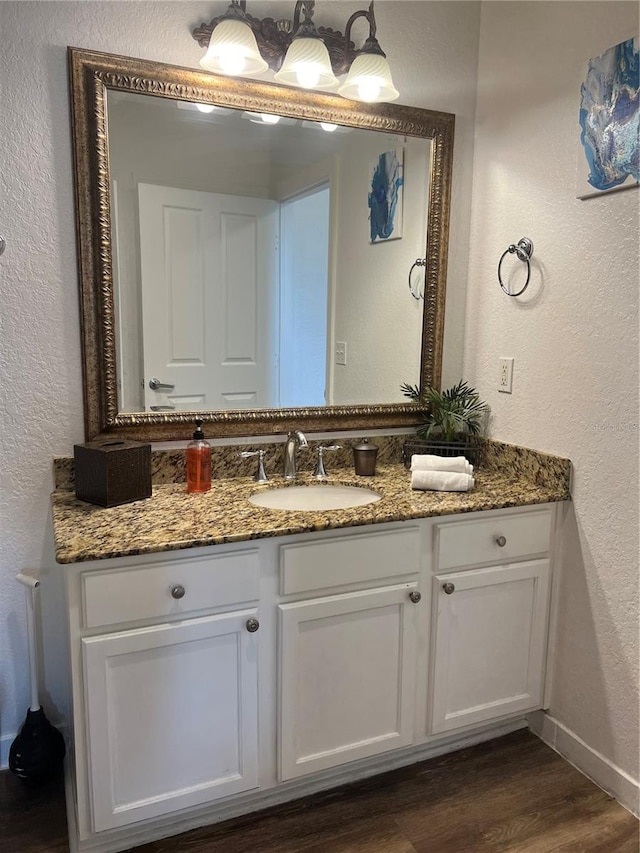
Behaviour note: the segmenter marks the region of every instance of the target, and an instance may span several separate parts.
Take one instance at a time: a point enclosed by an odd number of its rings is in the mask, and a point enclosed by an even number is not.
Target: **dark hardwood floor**
[[[520,731],[497,740],[269,810],[135,848],[135,853],[353,853],[554,853],[639,853],[638,821],[528,731]],[[59,781],[43,789],[27,790],[9,773],[0,773],[0,852],[5,853],[68,853],[62,785]]]

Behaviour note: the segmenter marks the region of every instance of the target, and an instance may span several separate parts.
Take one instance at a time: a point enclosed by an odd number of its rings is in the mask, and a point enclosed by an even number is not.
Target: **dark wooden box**
[[[152,493],[151,476],[151,445],[132,441],[112,439],[92,442],[74,446],[75,478],[76,498],[105,507],[110,507],[150,497]]]

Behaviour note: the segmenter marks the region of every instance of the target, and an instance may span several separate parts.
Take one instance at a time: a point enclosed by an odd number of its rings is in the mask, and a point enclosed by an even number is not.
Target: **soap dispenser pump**
[[[186,454],[187,462],[187,493],[200,493],[211,489],[211,447],[204,437],[201,420],[195,420],[196,429],[193,434],[193,439],[187,446]]]

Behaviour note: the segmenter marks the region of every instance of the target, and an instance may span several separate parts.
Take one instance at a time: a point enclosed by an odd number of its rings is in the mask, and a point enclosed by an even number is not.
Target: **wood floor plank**
[[[68,853],[67,827],[63,785],[61,776],[44,786],[36,788],[25,787],[19,779],[7,770],[0,773],[0,849],[5,853]]]
[[[321,840],[317,843],[304,849],[304,853],[416,853],[415,849],[407,837],[401,833],[394,821],[388,821],[373,819],[355,829],[341,833],[331,841]]]
[[[506,737],[304,799],[131,849],[131,853],[639,853],[637,820],[533,735],[522,730]],[[11,773],[0,773],[0,850],[4,853],[68,853],[62,781],[44,789],[26,789]]]
[[[426,798],[422,806],[405,808],[398,818],[398,824],[420,853],[436,850],[440,853],[501,849],[485,844],[484,837],[489,830],[496,832],[496,826],[505,827],[509,821],[513,821],[512,832],[519,828],[523,832],[525,823],[532,824],[531,815],[546,809],[549,821],[555,810],[561,809],[568,797],[582,798],[593,792],[610,805],[611,801],[585,777],[540,742],[523,745],[523,750],[511,750],[510,760],[504,761],[502,756],[496,753],[494,764],[479,772],[475,762],[470,761],[464,773],[452,774],[440,784],[434,785],[436,792],[434,798]]]
[[[483,844],[478,849],[503,853],[549,853],[556,850],[567,851],[567,845],[573,845],[575,850],[591,849],[594,843],[602,844],[607,836],[610,848],[617,850],[618,843],[622,842],[621,823],[628,825],[622,809],[612,809],[610,800],[600,790],[588,790],[581,797],[567,797],[560,803],[556,803],[534,812],[529,812],[494,825],[482,833]]]
[[[187,833],[181,836],[150,843],[126,853],[245,853],[252,850],[261,853],[311,853],[358,850],[369,850],[373,853],[415,853],[414,849],[394,821],[383,817],[371,818],[371,812],[351,807],[346,803],[337,810],[334,804],[316,802],[309,798],[290,807],[279,806],[275,809]],[[388,848],[380,845],[376,840],[377,836],[388,841]]]

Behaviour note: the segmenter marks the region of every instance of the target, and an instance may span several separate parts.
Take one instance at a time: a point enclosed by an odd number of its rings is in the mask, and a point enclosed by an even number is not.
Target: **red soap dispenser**
[[[193,435],[193,440],[187,446],[186,454],[187,460],[187,493],[200,493],[211,489],[211,447],[205,439],[202,429],[202,421],[195,420],[196,429]]]

